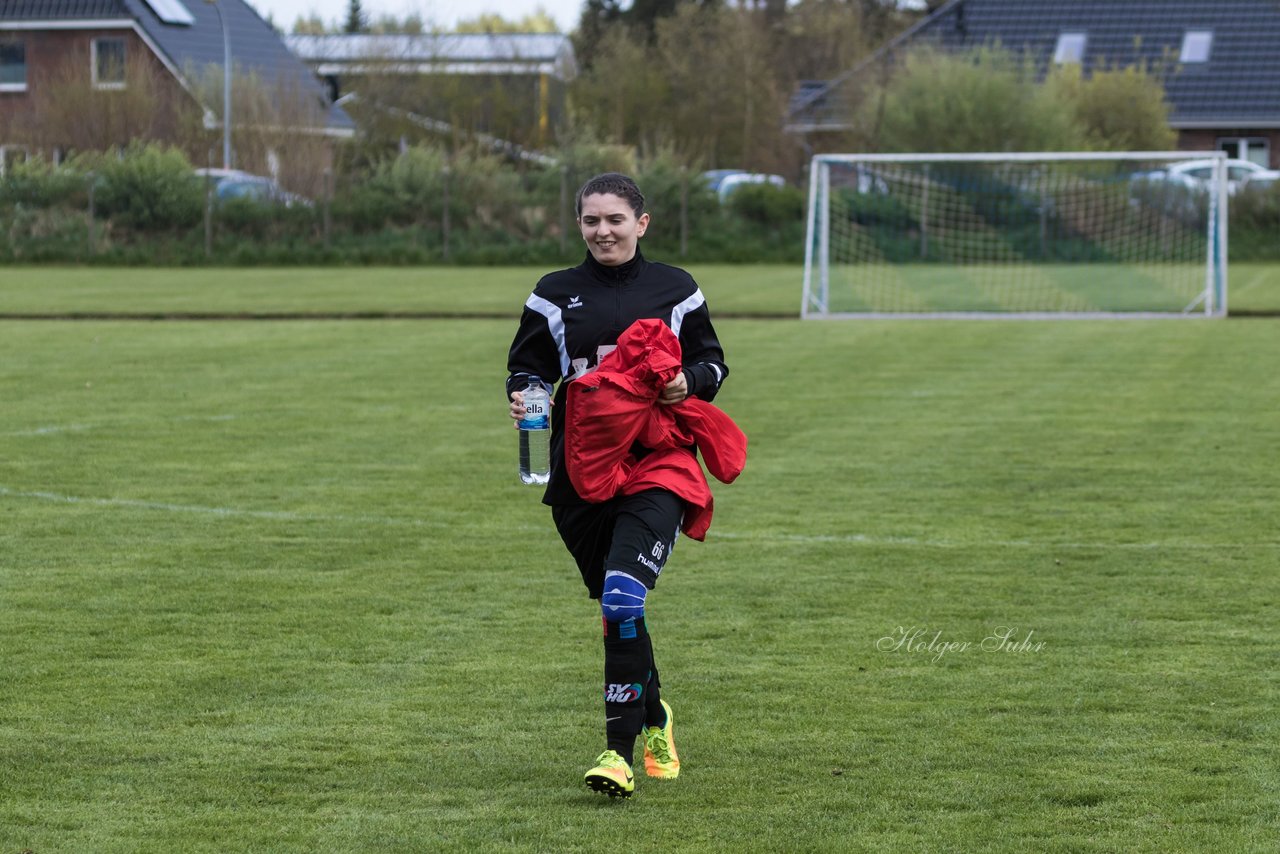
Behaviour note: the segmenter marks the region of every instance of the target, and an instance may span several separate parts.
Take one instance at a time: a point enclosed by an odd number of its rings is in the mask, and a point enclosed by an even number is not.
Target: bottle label
[[[549,423],[546,402],[536,401],[525,401],[525,415],[520,424],[520,428],[524,430],[544,430],[549,428]]]

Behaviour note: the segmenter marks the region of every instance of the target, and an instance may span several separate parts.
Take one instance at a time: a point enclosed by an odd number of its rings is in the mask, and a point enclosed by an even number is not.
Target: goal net
[[[1219,316],[1226,315],[1226,203],[1229,190],[1224,153],[1143,152],[1121,153],[918,154],[910,155],[817,155],[811,167],[802,313],[804,317],[1006,317]]]

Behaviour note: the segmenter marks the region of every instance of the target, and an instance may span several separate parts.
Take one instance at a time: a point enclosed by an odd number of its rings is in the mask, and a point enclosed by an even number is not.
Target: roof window
[[[194,25],[195,19],[190,12],[180,0],[146,0],[147,5],[153,10],[161,21],[167,24],[186,26]]]
[[[1184,63],[1203,63],[1209,61],[1213,39],[1213,32],[1209,30],[1189,30],[1184,33],[1179,62]]]
[[[1081,63],[1087,40],[1087,34],[1082,32],[1064,32],[1059,35],[1053,59],[1054,63],[1059,65],[1073,63]]]

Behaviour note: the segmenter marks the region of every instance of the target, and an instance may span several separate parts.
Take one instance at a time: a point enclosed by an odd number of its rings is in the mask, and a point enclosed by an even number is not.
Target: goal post
[[[918,318],[1223,317],[1227,309],[1227,202],[1230,189],[1225,152],[1059,152],[956,154],[826,154],[814,156],[811,165],[801,316],[807,318]]]

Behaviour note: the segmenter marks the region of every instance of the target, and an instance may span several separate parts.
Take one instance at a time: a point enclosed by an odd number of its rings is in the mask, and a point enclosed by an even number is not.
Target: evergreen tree
[[[361,0],[349,0],[346,22],[343,29],[344,33],[353,34],[367,32],[368,28],[366,18],[362,8]]]

